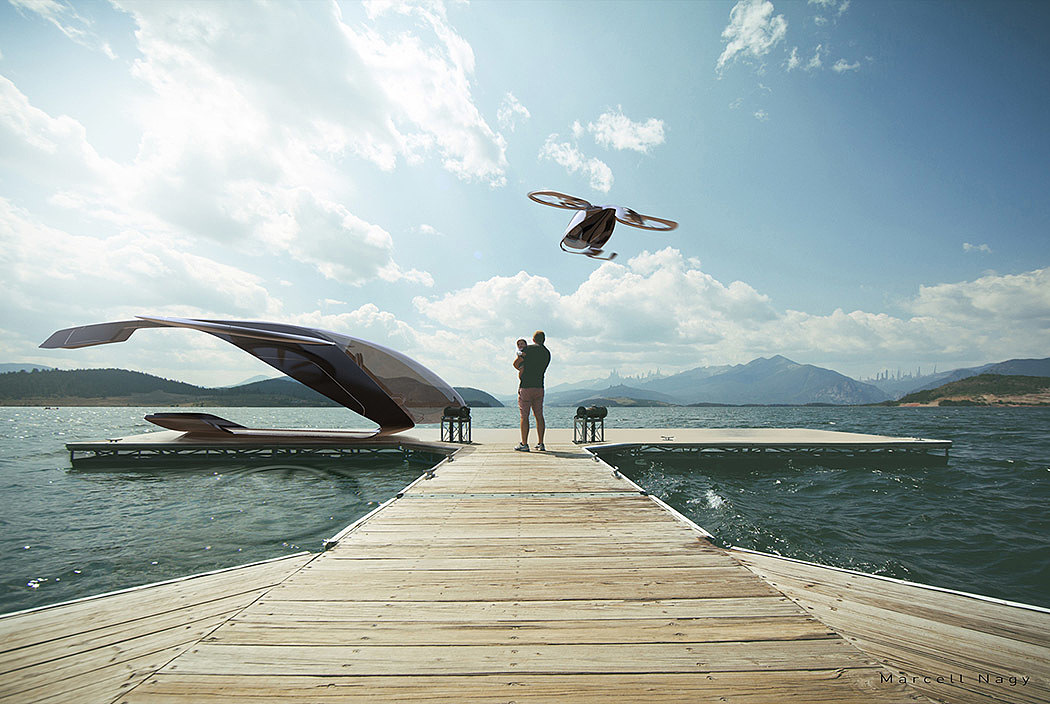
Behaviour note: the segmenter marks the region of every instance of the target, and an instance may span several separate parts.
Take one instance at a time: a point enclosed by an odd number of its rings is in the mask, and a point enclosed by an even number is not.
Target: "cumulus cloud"
[[[754,113],[754,117],[761,122],[765,122],[769,120],[769,114],[764,110],[759,110]]]
[[[771,49],[785,37],[788,23],[782,15],[773,16],[774,6],[769,0],[739,0],[730,12],[730,23],[721,33],[726,45],[717,62],[717,69],[720,73],[728,64],[740,57],[755,59],[759,59],[769,53]]]
[[[663,121],[655,118],[650,118],[644,122],[634,122],[623,114],[622,108],[612,111],[601,114],[596,122],[589,123],[587,128],[594,136],[596,143],[619,150],[628,149],[645,153],[653,146],[661,144],[665,141]]]
[[[496,277],[438,297],[417,297],[414,304],[420,313],[471,349],[482,349],[489,340],[500,345],[536,328],[544,328],[559,363],[552,371],[552,383],[603,374],[614,367],[634,373],[654,368],[685,369],[705,364],[742,363],[760,355],[785,354],[803,361],[834,360],[838,363],[876,365],[882,360],[907,358],[951,360],[1000,359],[1022,355],[1038,355],[1050,345],[1050,269],[1012,276],[989,276],[976,281],[923,287],[908,305],[909,317],[876,312],[836,310],[826,316],[776,308],[769,298],[742,281],[723,283],[703,271],[700,262],[669,248],[655,252],[644,252],[622,264],[605,262],[574,290],[559,291],[548,278],[522,272],[510,277]],[[490,372],[479,370],[476,385],[499,387],[505,373],[505,359]]]
[[[860,62],[849,63],[844,59],[840,59],[832,66],[832,70],[841,74],[850,71],[857,71],[860,67]]]
[[[993,251],[988,244],[973,244],[965,241],[962,246],[964,252],[975,252],[990,253]]]
[[[50,203],[122,229],[213,240],[257,253],[261,248],[314,266],[325,276],[356,285],[372,279],[433,283],[427,272],[405,271],[394,261],[392,238],[379,226],[356,217],[340,200],[349,183],[336,164],[344,153],[358,154],[380,168],[393,168],[399,156],[411,161],[428,149],[439,153],[448,169],[464,177],[501,179],[502,150],[486,166],[482,157],[485,131],[476,121],[477,113],[461,104],[435,108],[434,122],[414,133],[396,127],[391,119],[418,109],[414,98],[398,102],[384,97],[390,86],[379,79],[399,73],[369,67],[364,50],[347,40],[338,16],[316,11],[323,6],[271,6],[235,19],[223,5],[150,4],[135,8],[141,57],[133,71],[153,92],[142,104],[143,137],[135,160],[122,164],[98,156],[81,124],[68,116],[52,116],[34,106],[11,81],[0,76],[0,141],[3,164],[50,193]],[[426,54],[431,77],[442,73],[461,77],[473,61],[443,28],[439,33],[449,53],[443,61]],[[264,46],[284,46],[281,37],[286,33],[303,66],[290,67]],[[294,27],[297,21],[316,25],[309,46]],[[371,35],[360,43],[375,54],[383,41]],[[329,59],[342,62],[352,81],[323,63]],[[450,113],[466,116],[455,128]],[[408,54],[403,61],[424,61]]]
[[[532,116],[529,111],[511,92],[507,92],[504,96],[497,111],[497,118],[499,125],[505,129],[514,130],[519,119],[523,120],[527,120]]]
[[[613,181],[613,176],[611,168],[601,160],[592,157],[588,158],[573,144],[566,142],[557,142],[558,134],[550,134],[538,153],[540,158],[552,161],[566,168],[569,173],[581,172],[587,176],[591,187],[600,192],[607,193],[611,188]]]

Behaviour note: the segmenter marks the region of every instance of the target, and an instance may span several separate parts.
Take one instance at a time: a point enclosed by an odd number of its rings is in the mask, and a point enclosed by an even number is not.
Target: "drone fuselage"
[[[600,251],[612,235],[616,221],[614,208],[597,206],[590,208],[578,210],[571,220],[563,236],[563,244],[574,249],[587,249]]]

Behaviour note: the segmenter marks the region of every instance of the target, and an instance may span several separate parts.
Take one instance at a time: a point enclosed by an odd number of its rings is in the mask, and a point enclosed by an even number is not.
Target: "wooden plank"
[[[529,555],[475,557],[427,556],[403,555],[399,557],[380,557],[349,554],[334,554],[305,568],[307,572],[349,569],[364,572],[398,570],[447,570],[464,571],[492,569],[493,565],[501,565],[513,569],[523,568],[543,570],[571,570],[577,568],[586,571],[591,569],[620,570],[640,569],[639,564],[651,569],[674,568],[707,567],[715,566],[726,567],[738,566],[739,562],[724,554],[713,550],[708,552],[685,552],[680,554],[647,556],[643,563],[637,555],[577,556],[536,557]],[[343,562],[352,563],[344,568]]]
[[[1050,702],[1050,614],[900,583],[764,556],[740,554],[740,559],[765,576],[812,613],[920,691],[938,699],[969,704],[1000,702],[1029,703]]]
[[[69,604],[46,608],[0,618],[0,651],[7,651],[64,637],[73,634],[112,626],[241,594],[249,601],[256,590],[277,584],[315,556],[310,555],[161,584]]]
[[[430,622],[422,629],[419,622],[373,621],[325,621],[316,616],[311,620],[289,620],[270,617],[264,622],[234,620],[203,641],[207,643],[254,645],[363,644],[368,645],[446,645],[660,643],[739,642],[761,640],[796,640],[837,637],[828,627],[808,616],[796,615],[784,617],[661,619],[603,619],[547,621],[528,620],[485,622]]]
[[[929,702],[900,684],[881,682],[879,670],[858,669],[779,672],[672,674],[553,675],[386,677],[344,677],[171,675],[157,674],[120,701],[129,704],[225,704],[274,704],[281,702],[368,704],[383,701],[412,702],[416,704],[491,704],[513,702],[571,702],[575,704],[619,702],[645,702],[652,704],[731,701],[737,704],[876,704]]]
[[[138,657],[103,666],[83,676],[55,680],[31,690],[19,692],[11,701],[21,704],[90,704],[94,703],[109,704],[150,677],[162,666],[185,650],[189,645],[181,645]]]
[[[171,658],[170,654],[162,660],[158,659],[160,653],[172,653],[173,647],[181,652],[195,643],[229,618],[229,613],[183,624],[174,629],[113,643],[71,656],[47,660],[0,675],[0,699],[27,699],[37,696],[35,690],[44,688],[48,685],[70,681],[67,685],[61,685],[56,691],[70,691],[64,687],[72,688],[89,684],[101,675],[97,673],[115,665],[146,662],[155,663],[154,669]]]
[[[529,673],[543,674],[761,671],[785,671],[873,667],[876,663],[842,640],[837,638],[794,641],[758,641],[743,643],[679,643],[581,645],[461,646],[267,646],[197,644],[161,671],[166,673],[268,675],[277,672],[293,675],[423,675]]]
[[[741,562],[752,567],[771,581],[782,582],[801,596],[809,592],[821,593],[833,598],[868,604],[912,615],[916,617],[1044,646],[1050,645],[1050,613],[1017,607],[992,601],[879,579],[874,577],[779,559],[743,553],[733,553]]]
[[[107,627],[69,634],[63,637],[4,652],[0,656],[0,675],[36,664],[61,660],[95,649],[185,626],[193,622],[218,616],[231,616],[265,593],[265,589],[236,595],[163,613],[149,618],[139,618]]]
[[[298,620],[349,621],[353,622],[387,620],[402,622],[409,621],[425,624],[453,621],[487,623],[496,621],[541,620],[548,621],[590,619],[704,618],[792,616],[804,613],[799,607],[779,594],[774,596],[637,600],[616,599],[602,600],[470,601],[454,602],[366,600],[330,601],[321,606],[315,601],[283,600],[270,594],[239,615],[238,622],[269,622],[278,618]]]
[[[643,580],[614,573],[599,580],[592,580],[582,577],[552,577],[544,579],[454,580],[427,580],[422,576],[414,580],[383,580],[377,577],[359,581],[349,579],[309,579],[305,576],[296,582],[275,586],[271,592],[273,597],[320,601],[336,601],[352,599],[401,601],[406,600],[460,601],[487,600],[546,600],[558,598],[587,599],[659,599],[701,597],[758,596],[778,594],[767,584],[743,574],[725,574],[711,580],[703,580],[696,576],[693,581],[652,577]]]

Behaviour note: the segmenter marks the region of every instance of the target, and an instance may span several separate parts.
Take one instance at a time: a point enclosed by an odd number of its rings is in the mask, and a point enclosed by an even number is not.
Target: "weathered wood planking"
[[[438,468],[434,477],[414,484],[405,495],[347,533],[338,545],[274,588],[123,698],[126,702],[267,701],[489,701],[614,700],[676,701],[722,697],[751,702],[908,702],[921,699],[900,684],[881,682],[878,664],[749,571],[587,455],[566,447],[556,454],[514,453],[507,447],[475,446]]]
[[[311,702],[357,704],[381,702],[412,702],[416,704],[505,704],[509,702],[568,702],[577,703],[644,702],[655,704],[732,701],[738,704],[854,704],[867,701],[886,701],[887,693],[900,702],[930,702],[902,685],[885,684],[870,670],[826,670],[822,671],[769,672],[662,674],[485,675],[406,677],[345,677],[174,675],[158,674],[121,701],[130,704],[148,703],[179,704],[190,701],[205,704],[275,704],[279,702]]]
[[[749,552],[734,552],[747,566],[863,650],[885,663],[898,678],[903,678],[931,697],[960,704],[1002,702],[1050,702],[1050,613],[883,579]]]
[[[41,608],[0,618],[0,700],[24,702],[64,701],[69,702],[111,701],[190,647],[312,558],[309,554],[124,591],[62,605]]]

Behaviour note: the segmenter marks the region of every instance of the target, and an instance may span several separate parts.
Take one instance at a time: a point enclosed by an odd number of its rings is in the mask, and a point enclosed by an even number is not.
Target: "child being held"
[[[518,339],[516,343],[517,349],[517,357],[513,365],[519,370],[519,380],[520,380],[524,370],[524,352],[528,342],[524,339]]]

